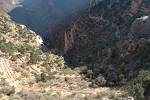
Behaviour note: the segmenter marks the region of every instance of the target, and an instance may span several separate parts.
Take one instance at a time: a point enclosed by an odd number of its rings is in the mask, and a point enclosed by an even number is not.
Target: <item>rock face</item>
[[[131,5],[130,14],[129,14],[131,17],[135,15],[133,14],[137,14],[137,10],[138,11],[141,4],[143,0],[133,0]]]
[[[48,51],[46,47],[43,43],[43,38],[42,40],[41,36],[37,35],[36,38],[37,45],[38,45],[40,49],[42,49],[43,52],[47,52]]]
[[[104,18],[105,10],[101,10],[101,11],[99,15],[100,16],[87,14],[83,17],[84,19],[81,18],[80,20],[81,22],[77,24],[77,21],[71,28],[70,26],[69,31],[66,31],[64,36],[65,38],[64,51],[66,52],[69,50],[80,50],[80,48],[88,48],[87,44],[88,45],[94,41],[90,41],[89,38],[91,35],[92,34],[96,34],[98,33],[94,32],[96,30],[97,30],[102,33],[101,28],[106,26],[107,29],[110,29],[109,24],[110,19]],[[146,16],[145,16],[142,15],[146,15],[150,14],[149,10],[150,8],[149,4],[150,2],[150,1],[146,0],[133,0],[130,2],[125,2],[125,1],[121,4],[120,5],[124,6],[126,3],[126,5],[127,9],[129,7],[130,9],[123,10],[120,8],[117,5],[119,5],[120,1],[118,0],[116,3],[115,7],[120,9],[117,11],[121,11],[116,13],[120,14],[123,11],[129,12],[121,15],[123,19],[121,19],[127,22],[125,23],[132,23],[131,30],[131,31],[128,35],[133,42],[137,43],[142,37],[148,40],[149,39],[150,31],[150,17]],[[119,38],[128,38],[124,35],[121,33],[126,31],[120,30],[119,29],[113,22],[112,24],[113,28],[116,28],[117,31],[115,32],[115,36],[118,30],[119,31],[123,31],[119,33]],[[107,0],[106,3],[108,8],[110,5],[112,6],[114,2]],[[95,20],[97,23],[101,23],[98,25],[96,24],[97,29],[94,29],[94,27],[92,24],[94,23]],[[122,25],[124,24],[123,22],[120,26],[120,28],[127,28],[127,26]],[[136,16],[143,16],[143,17],[139,18],[137,18],[134,22],[134,18],[138,17]],[[111,18],[111,13],[115,13],[115,11],[113,12],[110,11],[109,13],[107,12],[110,16]],[[92,28],[86,27],[90,24],[91,24]],[[114,8],[110,7],[109,9],[113,9]],[[91,3],[94,2],[94,0],[92,0]],[[128,4],[131,3],[131,6],[127,4]],[[126,16],[127,14],[131,17]],[[115,21],[115,19],[113,16],[112,17]],[[117,21],[118,18],[116,17],[116,21]],[[93,23],[90,23],[90,21],[93,22]],[[97,38],[93,39],[96,40],[96,39]],[[84,43],[81,42],[85,41],[84,42]],[[96,41],[95,44],[97,44]],[[94,30],[93,32],[92,29]],[[109,16],[108,14],[107,16]],[[130,28],[129,26],[128,28]],[[105,34],[107,34],[106,32]],[[97,41],[99,41],[98,39]],[[80,44],[79,42],[80,40]],[[95,1],[96,2],[96,0]]]
[[[139,15],[142,16],[145,15],[146,13],[146,15],[150,13],[150,9],[148,8],[150,8],[150,4],[149,0],[132,0],[130,12],[129,16],[132,17],[136,15],[137,15],[137,13],[141,14]],[[143,14],[143,15],[142,15],[142,14]]]
[[[144,16],[140,18],[137,18],[133,23],[131,27],[131,33],[133,37],[133,40],[137,42],[139,39],[143,37],[143,38],[148,39],[150,38],[149,36],[150,34],[150,20],[149,22],[150,16]]]
[[[129,51],[134,51],[138,50],[136,51],[141,51],[145,50],[146,47],[148,49],[150,47],[149,43],[150,43],[149,41],[150,37],[150,16],[144,16],[140,18],[137,18],[133,23],[131,27],[131,31],[128,36],[129,36],[129,37],[132,42],[132,45],[131,43]]]

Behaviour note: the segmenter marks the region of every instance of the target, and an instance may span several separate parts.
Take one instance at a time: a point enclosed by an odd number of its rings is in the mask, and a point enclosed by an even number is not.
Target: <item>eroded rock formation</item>
[[[131,31],[128,36],[129,36],[130,40],[132,41],[129,48],[128,49],[129,52],[136,51],[141,51],[145,50],[145,49],[150,47],[149,42],[150,44],[149,38],[150,40],[150,16],[144,16],[140,18],[137,18],[133,23],[131,29]]]

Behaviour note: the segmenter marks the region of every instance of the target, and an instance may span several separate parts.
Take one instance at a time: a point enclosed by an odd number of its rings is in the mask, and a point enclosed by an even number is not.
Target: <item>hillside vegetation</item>
[[[150,18],[149,14],[150,4],[149,0],[92,0],[90,8],[70,27],[66,30],[63,37],[57,41],[53,41],[56,43],[59,50],[65,54],[62,56],[52,54],[50,51],[46,52],[41,51],[43,41],[41,37],[23,25],[16,23],[2,16],[0,18],[0,59],[1,63],[0,70],[1,68],[0,79],[0,95],[1,99],[34,100],[32,99],[39,100],[74,100],[72,99],[81,100],[98,100],[103,98],[117,100],[123,100],[127,98],[138,100],[146,99],[150,100],[150,44]]]
[[[67,99],[71,99],[75,98],[79,99],[90,98],[88,99],[93,98],[97,99],[103,97],[97,95],[101,95],[105,90],[109,91],[109,93],[105,94],[105,98],[106,97],[112,98],[112,94],[114,95],[113,98],[121,97],[123,93],[119,91],[118,93],[114,90],[110,90],[110,88],[92,89],[91,86],[92,82],[90,78],[94,76],[92,70],[88,70],[86,66],[81,66],[74,69],[69,68],[65,62],[63,57],[61,56],[55,55],[50,52],[44,52],[40,49],[38,48],[41,48],[39,42],[36,37],[41,38],[40,36],[36,35],[36,33],[27,28],[23,25],[14,22],[10,20],[3,16],[0,16],[0,51],[1,49],[0,55],[0,59],[1,63],[0,68],[1,72],[0,73],[0,98],[3,99],[9,100],[10,99],[14,100],[15,99],[19,100],[23,99],[32,100],[34,99],[39,100],[47,100],[51,99],[53,100],[62,99],[66,100]],[[106,80],[100,75],[95,82],[100,82],[98,86],[103,86],[106,84]],[[85,76],[84,73],[88,73]],[[97,92],[101,92],[97,94],[96,95]],[[87,94],[91,94],[90,96]]]
[[[149,68],[150,62],[149,58],[150,54],[149,47],[150,49],[149,40],[150,36],[149,32],[150,20],[148,9],[150,9],[149,2],[148,0],[137,0],[139,1],[133,0],[97,0],[99,1],[93,4],[90,9],[89,9],[70,27],[65,31],[64,36],[64,43],[61,43],[61,45],[64,45],[65,59],[68,63],[68,65],[74,68],[77,66],[86,66],[89,71],[94,75],[92,77],[93,81],[91,87],[96,88],[102,86],[108,86],[113,87],[120,86],[124,86],[124,89],[128,85],[132,85],[132,88],[137,88],[131,92],[130,91],[130,96],[133,96],[136,100],[141,100],[141,98],[148,98],[150,91],[148,87],[144,87],[142,84],[134,83],[133,80],[136,79],[141,70],[146,70],[142,73],[149,73]],[[104,77],[102,84],[100,84],[98,80],[99,74]],[[141,89],[139,97],[135,97],[139,94],[134,94],[136,89]],[[143,81],[145,77],[149,82],[149,76],[143,76]],[[91,77],[85,71],[84,75]]]

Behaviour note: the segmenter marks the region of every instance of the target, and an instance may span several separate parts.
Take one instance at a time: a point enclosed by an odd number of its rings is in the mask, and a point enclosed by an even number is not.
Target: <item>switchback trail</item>
[[[107,48],[108,54],[108,56],[102,60],[102,62],[100,66],[100,68],[104,68],[103,67],[106,61],[110,58],[111,54],[111,48],[109,48],[108,50]]]
[[[116,29],[115,35],[118,40],[120,41],[120,36],[119,38],[120,31],[118,27],[112,22],[112,27]]]

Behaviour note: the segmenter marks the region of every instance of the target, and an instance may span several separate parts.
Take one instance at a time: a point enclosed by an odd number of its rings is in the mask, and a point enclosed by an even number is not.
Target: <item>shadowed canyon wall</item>
[[[8,13],[11,17],[12,20],[25,25],[29,28],[36,32],[36,33],[40,35],[46,40],[50,42],[51,40],[55,38],[56,39],[62,36],[62,32],[70,26],[73,22],[77,20],[86,9],[89,8],[90,4],[90,0],[25,0],[19,5],[22,5],[22,7],[18,7],[14,9],[10,12]],[[49,45],[52,46],[52,45],[53,44]]]

